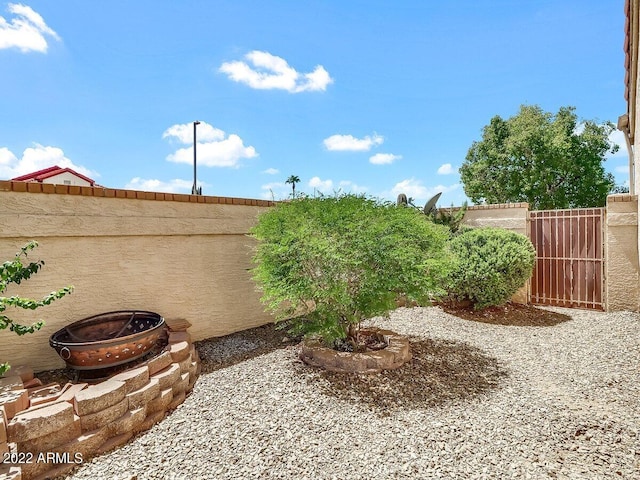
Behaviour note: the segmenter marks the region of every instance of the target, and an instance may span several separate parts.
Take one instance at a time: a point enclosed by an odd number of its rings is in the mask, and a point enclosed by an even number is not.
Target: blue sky
[[[466,198],[457,170],[474,140],[480,140],[482,127],[496,114],[506,118],[516,113],[521,104],[535,104],[555,113],[560,106],[573,105],[580,118],[615,122],[624,111],[624,0],[514,0],[402,1],[355,0],[195,1],[123,1],[45,0],[0,4],[0,178],[6,179],[56,164],[74,168],[107,187],[190,193],[193,180],[193,121],[198,120],[198,178],[204,194],[256,198],[285,198],[291,187],[283,183],[290,174],[300,176],[299,192],[356,191],[394,200],[401,191],[421,203],[438,191],[444,192],[439,205],[461,204]],[[614,134],[622,149],[605,163],[620,184],[628,181],[626,149],[621,133]]]

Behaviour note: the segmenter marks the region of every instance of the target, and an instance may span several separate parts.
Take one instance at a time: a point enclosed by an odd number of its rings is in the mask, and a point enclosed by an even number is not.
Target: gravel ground
[[[395,310],[389,320],[373,319],[371,323],[411,336],[414,360],[398,370],[375,376],[331,374],[308,368],[297,360],[297,347],[290,342],[281,342],[283,334],[268,326],[198,344],[205,368],[189,398],[161,423],[122,448],[85,463],[69,479],[375,479],[400,478],[413,479],[556,478],[561,479],[640,478],[640,315],[631,313],[605,313],[553,308],[572,317],[569,321],[545,327],[495,325],[460,319],[434,307]]]

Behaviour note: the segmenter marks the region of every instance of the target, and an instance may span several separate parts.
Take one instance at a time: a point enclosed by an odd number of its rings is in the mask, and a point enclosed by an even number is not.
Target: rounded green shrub
[[[449,279],[448,291],[451,298],[460,301],[470,301],[476,310],[505,303],[522,287],[531,276],[535,259],[535,250],[530,240],[524,235],[498,228],[476,228],[464,231],[450,241],[450,249],[455,256],[457,265]]]
[[[254,263],[253,276],[263,293],[263,301],[279,320],[292,318],[297,333],[321,335],[327,343],[353,336],[362,320],[387,313],[395,308],[398,297],[424,304],[435,294],[442,294],[442,285],[449,272],[450,260],[446,249],[447,229],[428,221],[420,212],[362,196],[343,195],[335,197],[302,198],[280,203],[260,216],[257,224],[250,232],[257,241]]]

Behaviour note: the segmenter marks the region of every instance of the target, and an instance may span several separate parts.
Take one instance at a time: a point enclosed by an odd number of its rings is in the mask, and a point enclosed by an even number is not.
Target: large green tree
[[[604,206],[608,195],[615,187],[614,177],[605,171],[603,164],[609,152],[615,153],[619,147],[608,138],[615,127],[611,122],[579,121],[574,107],[561,107],[555,115],[544,111],[538,106],[523,105],[516,115],[505,120],[497,115],[483,129],[482,140],[473,143],[460,170],[465,192],[474,203],[528,202],[531,209],[554,209]]]

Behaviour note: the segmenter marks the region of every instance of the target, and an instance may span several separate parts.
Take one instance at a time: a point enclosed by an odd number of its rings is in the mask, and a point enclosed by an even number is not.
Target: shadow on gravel
[[[268,353],[298,343],[299,339],[290,339],[283,330],[276,328],[273,323],[228,335],[194,342],[201,360],[202,373],[209,373]]]
[[[454,316],[468,320],[499,325],[512,326],[527,326],[544,327],[553,326],[571,320],[570,316],[552,311],[541,309],[531,305],[525,305],[512,303],[508,303],[500,306],[486,308],[482,310],[475,310],[471,307],[463,307],[444,304],[439,305],[443,311]]]
[[[400,409],[426,408],[477,396],[497,388],[502,380],[507,375],[496,359],[488,356],[478,349],[466,344],[452,341],[411,338],[412,360],[398,369],[385,371],[379,374],[367,375],[335,373],[314,369],[302,364],[295,364],[296,372],[307,377],[307,382],[324,394],[355,404],[365,404],[380,416],[386,416]]]

